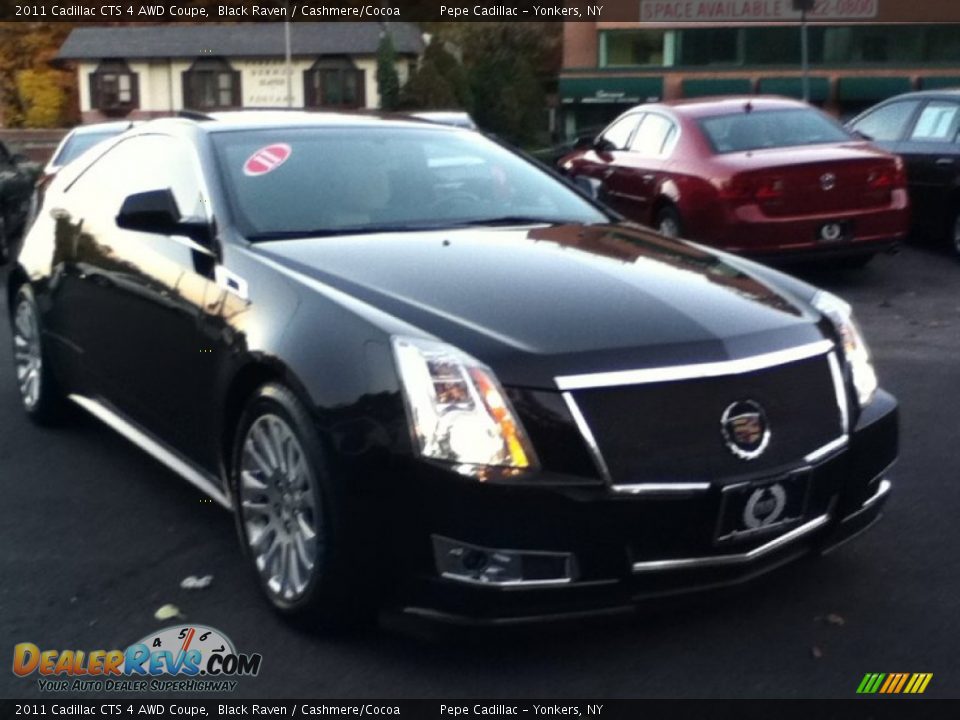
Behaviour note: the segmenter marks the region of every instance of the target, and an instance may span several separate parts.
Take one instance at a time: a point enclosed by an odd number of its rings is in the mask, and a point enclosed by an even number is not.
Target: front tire
[[[675,207],[669,205],[660,209],[656,217],[656,228],[659,233],[667,237],[674,238],[679,238],[682,234],[682,226],[679,214]]]
[[[62,421],[67,413],[65,397],[50,368],[41,330],[39,312],[30,285],[25,284],[17,290],[12,308],[11,319],[15,373],[22,404],[25,411],[30,419],[40,425],[53,425]]]
[[[320,436],[307,410],[287,387],[271,382],[258,389],[250,399],[240,421],[232,454],[232,481],[237,529],[245,552],[263,594],[277,612],[289,618],[331,630],[351,628],[374,618],[374,597],[362,587],[361,578],[370,576],[370,569],[362,566],[357,539],[351,537],[350,514],[344,511],[343,489],[329,473]]]

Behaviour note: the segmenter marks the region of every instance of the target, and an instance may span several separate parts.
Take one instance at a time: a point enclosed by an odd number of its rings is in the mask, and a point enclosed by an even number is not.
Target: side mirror
[[[212,243],[212,230],[209,223],[183,219],[171,190],[163,189],[138,193],[128,196],[124,201],[116,218],[117,227],[140,232],[167,235],[181,235],[189,238],[208,251]]]
[[[573,146],[574,149],[578,150],[590,148],[594,146],[595,136],[593,135],[580,135],[575,138]]]
[[[593,149],[598,152],[609,152],[618,149],[612,142],[602,137],[598,137],[592,142]]]

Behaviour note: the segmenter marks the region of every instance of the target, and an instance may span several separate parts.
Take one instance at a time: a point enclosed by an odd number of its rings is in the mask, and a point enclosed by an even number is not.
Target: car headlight
[[[850,370],[853,383],[861,407],[867,405],[872,399],[878,387],[878,380],[867,345],[854,319],[850,305],[838,297],[826,291],[818,291],[811,303],[832,322],[842,342],[845,360]]]
[[[415,441],[421,456],[454,463],[458,471],[471,476],[483,476],[483,468],[496,467],[520,470],[536,467],[537,462],[529,439],[492,371],[477,360],[450,345],[420,339],[394,337],[393,346]]]

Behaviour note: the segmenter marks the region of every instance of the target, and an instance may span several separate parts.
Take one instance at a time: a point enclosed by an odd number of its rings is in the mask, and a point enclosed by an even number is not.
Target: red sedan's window
[[[640,114],[632,114],[619,119],[612,124],[602,135],[603,139],[609,142],[614,149],[623,150],[627,149],[630,138],[640,119],[644,115]]]
[[[721,154],[766,149],[850,141],[851,137],[840,125],[818,111],[804,108],[780,110],[752,110],[701,119],[699,124],[716,152]]]
[[[667,144],[671,140],[676,128],[671,120],[658,114],[648,113],[645,117],[632,141],[631,150],[649,157],[655,157],[662,154]]]

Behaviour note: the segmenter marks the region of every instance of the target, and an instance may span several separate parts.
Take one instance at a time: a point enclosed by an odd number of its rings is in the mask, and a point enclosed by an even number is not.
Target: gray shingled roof
[[[81,27],[73,30],[57,54],[56,60],[104,59],[109,58],[193,58],[201,55],[212,56],[247,57],[280,56],[284,55],[284,31],[282,22],[257,24],[245,23],[230,25],[175,25],[136,27]],[[396,51],[400,53],[420,54],[424,46],[419,29],[411,23],[347,22],[291,22],[291,46],[293,55],[348,54],[375,54],[384,26],[390,29]]]

